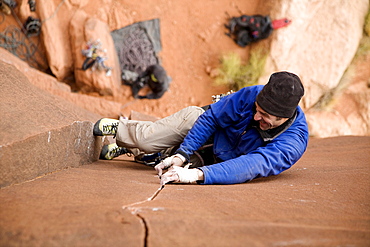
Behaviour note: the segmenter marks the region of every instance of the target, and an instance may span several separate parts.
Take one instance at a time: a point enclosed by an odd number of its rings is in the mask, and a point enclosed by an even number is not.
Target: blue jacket
[[[263,87],[262,85],[258,85],[244,88],[230,95],[211,105],[209,109],[199,117],[192,128],[188,133],[177,152],[182,154],[188,158],[197,150],[212,136],[214,136],[214,142],[213,151],[217,158],[223,162],[207,166],[200,167],[204,174],[204,184],[233,184],[246,182],[259,177],[265,177],[278,174],[289,168],[299,160],[305,151],[308,143],[308,129],[304,113],[298,105],[296,118],[290,127],[273,139],[265,142],[256,128],[250,127],[250,124],[254,116],[254,110],[256,97]]]

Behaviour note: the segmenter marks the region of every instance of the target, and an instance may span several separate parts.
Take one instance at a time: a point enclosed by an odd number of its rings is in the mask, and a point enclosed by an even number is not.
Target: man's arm
[[[246,88],[240,90],[223,98],[216,103],[212,104],[208,110],[199,117],[192,128],[188,133],[180,147],[176,152],[182,154],[188,161],[195,150],[198,150],[216,131],[218,129],[228,128],[229,126],[239,122],[246,117],[245,113],[246,109],[254,107],[254,100],[258,92],[257,85],[256,87]]]

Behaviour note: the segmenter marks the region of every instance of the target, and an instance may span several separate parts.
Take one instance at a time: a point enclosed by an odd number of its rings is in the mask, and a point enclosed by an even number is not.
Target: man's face
[[[271,115],[266,112],[261,108],[259,106],[257,103],[255,103],[256,107],[256,112],[254,116],[254,120],[257,121],[258,121],[260,129],[263,130],[267,130],[275,128],[279,126],[288,120],[288,118],[281,118]]]

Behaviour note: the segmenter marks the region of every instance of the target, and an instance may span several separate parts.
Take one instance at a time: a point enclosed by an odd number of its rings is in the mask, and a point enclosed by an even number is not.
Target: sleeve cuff
[[[188,155],[184,152],[181,150],[177,150],[175,153],[175,155],[180,155],[177,157],[181,158],[184,162],[186,162],[184,161],[189,162],[190,158],[189,155]]]
[[[173,156],[180,158],[181,159],[184,164],[186,160],[187,161],[185,157],[179,153],[177,153]]]

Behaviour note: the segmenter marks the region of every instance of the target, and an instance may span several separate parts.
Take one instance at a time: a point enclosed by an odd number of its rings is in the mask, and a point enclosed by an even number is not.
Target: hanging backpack
[[[248,45],[253,42],[268,38],[274,29],[286,26],[291,22],[286,18],[274,21],[271,21],[270,16],[254,15],[250,16],[246,15],[243,15],[239,17],[233,17],[229,19],[229,23],[225,27],[230,31],[225,34],[232,38],[239,46],[244,47]]]

